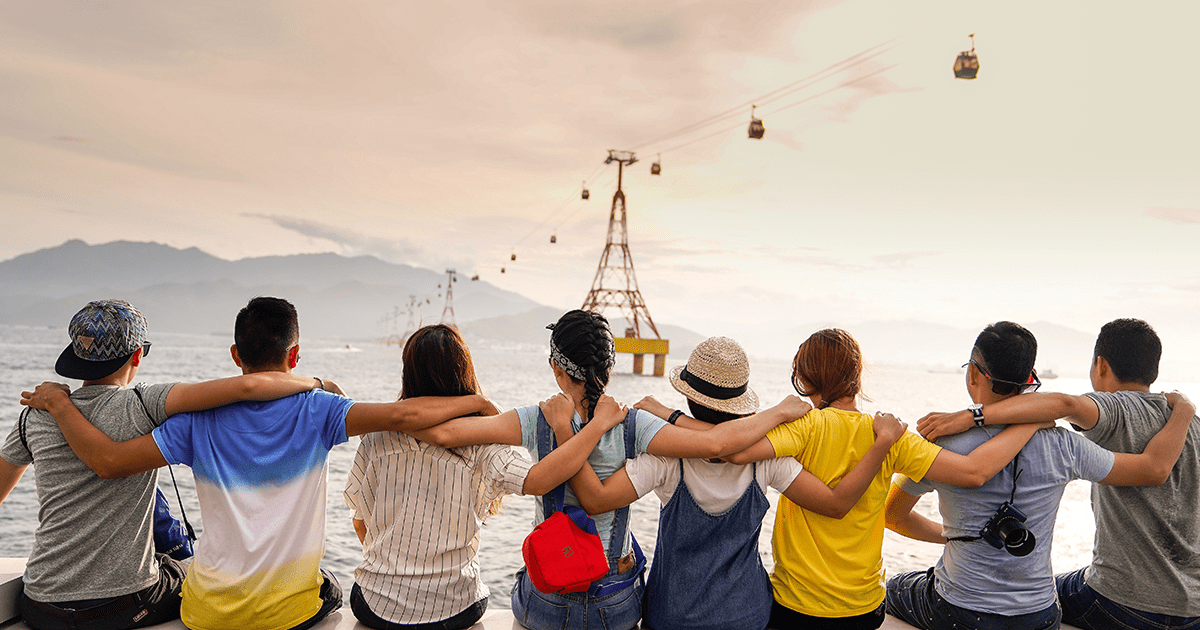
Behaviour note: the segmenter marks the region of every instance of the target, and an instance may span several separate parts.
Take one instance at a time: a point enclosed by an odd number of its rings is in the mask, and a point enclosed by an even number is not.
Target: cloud
[[[389,262],[412,264],[416,261],[431,259],[431,253],[403,239],[380,238],[364,235],[355,231],[307,220],[283,216],[246,213],[241,216],[264,219],[282,228],[296,232],[307,237],[329,241],[338,247],[342,255],[373,255]]]
[[[1200,209],[1188,208],[1179,208],[1155,207],[1146,212],[1148,215],[1155,218],[1177,224],[1200,224]]]

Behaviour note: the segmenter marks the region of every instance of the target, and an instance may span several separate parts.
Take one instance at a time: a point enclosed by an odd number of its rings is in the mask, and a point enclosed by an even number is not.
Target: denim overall
[[[532,630],[629,630],[636,626],[641,617],[645,585],[643,577],[645,558],[635,538],[632,542],[635,564],[628,572],[617,573],[618,562],[622,555],[623,543],[629,522],[629,510],[627,506],[616,510],[607,553],[610,569],[608,575],[594,583],[587,591],[576,593],[542,593],[534,586],[523,566],[518,572],[511,596],[512,612],[521,625]],[[539,462],[553,450],[553,435],[540,409],[537,430]],[[635,456],[636,411],[631,409],[623,422],[626,460]],[[566,483],[542,497],[544,516],[554,514],[556,504],[561,506]]]
[[[763,630],[768,624],[773,598],[772,585],[759,557],[758,542],[762,520],[771,506],[756,478],[756,464],[752,482],[733,507],[718,516],[710,514],[698,506],[683,480],[683,464],[680,460],[680,481],[671,499],[660,511],[656,550],[646,589],[646,609],[643,627],[656,630]]]

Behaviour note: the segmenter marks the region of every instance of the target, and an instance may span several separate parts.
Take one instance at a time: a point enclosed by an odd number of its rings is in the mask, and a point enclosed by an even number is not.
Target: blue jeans
[[[939,595],[934,587],[933,568],[923,572],[914,572],[897,575],[888,580],[885,598],[886,612],[916,627],[926,630],[947,630],[967,628],[978,630],[1054,630],[1060,627],[1060,610],[1057,602],[1043,610],[1021,615],[1007,616],[974,611],[956,606],[948,602]]]
[[[635,627],[641,618],[645,586],[644,579],[640,576],[631,586],[612,594],[597,598],[590,597],[587,592],[555,594],[542,593],[535,589],[523,566],[518,572],[512,593],[512,611],[518,623],[531,630],[629,630]],[[619,581],[631,578],[639,569],[635,568],[625,573],[605,578],[601,581]]]
[[[1055,576],[1057,589],[1063,612],[1063,621],[1086,630],[1106,630],[1112,628],[1147,630],[1200,630],[1200,617],[1180,617],[1140,611],[1117,603],[1094,591],[1084,582],[1084,568],[1073,572]]]

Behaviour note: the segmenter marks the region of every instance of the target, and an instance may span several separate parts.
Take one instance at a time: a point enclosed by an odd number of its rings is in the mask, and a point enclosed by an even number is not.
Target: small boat
[[[1055,379],[1059,376],[1051,369],[1048,368],[1038,372],[1039,378],[1045,380]]]

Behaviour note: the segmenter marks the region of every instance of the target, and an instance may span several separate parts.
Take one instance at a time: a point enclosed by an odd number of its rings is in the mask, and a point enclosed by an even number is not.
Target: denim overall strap
[[[643,625],[659,630],[760,630],[768,625],[773,598],[771,583],[758,555],[758,542],[762,520],[771,506],[757,480],[757,466],[753,465],[751,482],[735,504],[725,512],[714,515],[699,507],[684,480],[685,465],[679,460],[680,479],[672,496],[660,513],[655,559],[647,583]],[[685,578],[692,575],[707,576],[698,583]]]
[[[555,438],[539,405],[538,411],[537,434],[537,456],[539,462],[549,455],[557,446]],[[565,495],[566,481],[541,497],[544,518],[548,518],[556,512],[562,510],[565,502]]]
[[[626,506],[615,511],[613,524],[607,553],[610,566],[609,576],[617,574],[619,561],[622,556],[624,538],[630,521],[630,507]],[[640,578],[645,565],[645,557],[635,537],[631,536],[632,547],[636,570],[632,576],[619,582],[603,583],[603,579],[589,590],[589,596],[600,597],[623,590]],[[625,456],[627,460],[636,457],[636,409],[630,409],[623,422],[624,434]]]

